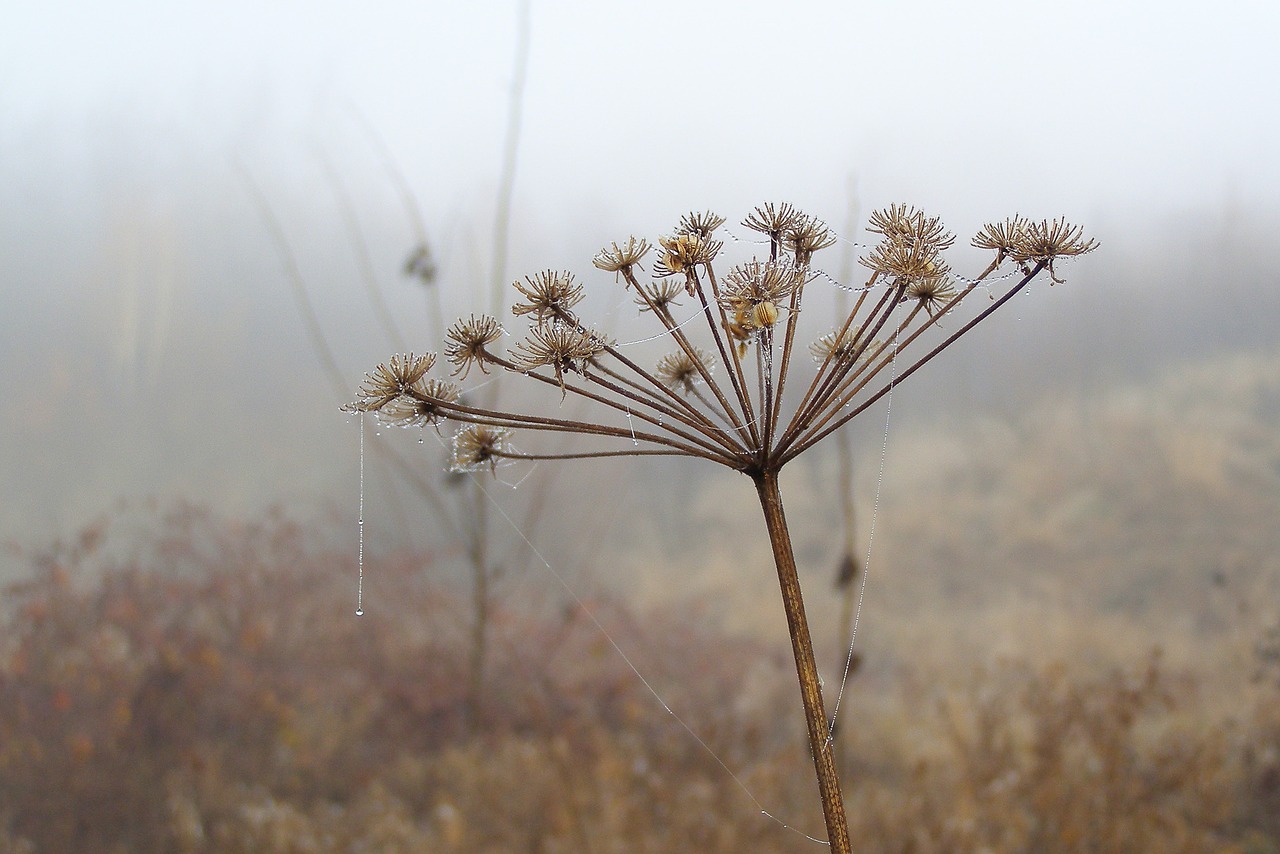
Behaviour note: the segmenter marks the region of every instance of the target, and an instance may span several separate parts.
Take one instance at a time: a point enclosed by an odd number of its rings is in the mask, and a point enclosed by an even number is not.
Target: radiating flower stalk
[[[724,465],[751,478],[762,506],[787,618],[828,836],[835,852],[851,850],[826,713],[778,481],[783,466],[856,417],[1045,272],[1059,283],[1055,262],[1096,249],[1078,227],[1059,220],[1037,222],[1017,217],[983,227],[971,243],[996,255],[974,279],[957,277],[943,256],[955,239],[936,218],[900,204],[873,213],[867,227],[879,240],[859,260],[870,272],[865,284],[850,286],[852,309],[798,344],[805,295],[830,281],[813,265],[814,256],[837,241],[824,223],[785,204],[764,204],[750,213],[741,225],[760,234],[768,254],[730,265],[720,260],[725,245],[715,237],[726,221],[711,212],[689,214],[655,245],[634,236],[599,251],[592,263],[633,293],[641,315],[660,326],[672,349],[648,369],[576,312],[585,292],[571,273],[548,270],[514,283],[518,298],[511,311],[531,324],[527,334],[511,348],[499,348],[505,332],[496,317],[472,315],[449,328],[442,352],[460,381],[473,372],[507,372],[545,390],[549,410],[502,409],[472,404],[452,382],[428,378],[435,356],[397,356],[368,374],[351,409],[375,413],[393,423],[437,426],[445,419],[460,425],[452,440],[452,466],[459,471],[493,470],[509,461],[655,455],[683,456]],[[517,443],[516,436],[578,434],[584,445],[571,452],[540,451]],[[555,410],[570,396],[594,403],[592,420],[558,418]],[[640,265],[652,252],[652,273],[642,282]]]

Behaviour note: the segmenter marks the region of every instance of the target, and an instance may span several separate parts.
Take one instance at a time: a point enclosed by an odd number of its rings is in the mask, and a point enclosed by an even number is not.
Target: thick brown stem
[[[825,710],[811,636],[804,608],[793,550],[783,511],[776,470],[768,470],[753,476],[763,510],[773,552],[790,633],[808,732],[831,850],[840,854],[851,854],[851,845],[831,740],[829,736]]]

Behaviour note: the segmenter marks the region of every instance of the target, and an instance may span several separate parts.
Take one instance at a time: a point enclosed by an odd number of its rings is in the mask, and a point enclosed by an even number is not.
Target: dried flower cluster
[[[415,392],[425,397],[427,390],[422,380],[435,362],[435,355],[418,356],[396,354],[387,363],[378,365],[366,378],[359,391],[357,401],[351,406],[356,410],[365,412],[382,410],[388,405],[404,397],[413,398]]]
[[[1007,258],[1015,262],[1025,275],[1038,264],[1047,267],[1053,282],[1064,283],[1057,277],[1054,265],[1055,259],[1082,255],[1097,249],[1097,241],[1083,237],[1083,228],[1060,219],[1033,222],[1016,215],[1002,223],[987,224],[973,239],[972,245],[978,248],[995,250],[997,255],[993,264],[997,266]]]
[[[640,281],[641,263],[655,247],[633,236],[604,248],[593,258],[594,267],[613,274],[634,293],[641,312],[657,318],[673,347],[652,370],[641,367],[575,313],[585,291],[571,273],[547,270],[514,283],[518,298],[511,312],[532,322],[528,334],[504,353],[494,349],[505,333],[496,317],[472,315],[449,328],[442,352],[463,380],[474,366],[487,373],[494,366],[555,387],[563,398],[573,395],[596,401],[604,409],[596,422],[563,421],[552,417],[467,407],[453,383],[424,380],[434,356],[396,356],[369,374],[352,408],[379,413],[392,424],[435,425],[441,417],[504,428],[578,433],[626,440],[618,455],[634,454],[639,440],[649,451],[702,457],[748,473],[777,468],[853,417],[938,351],[897,372],[886,371],[938,317],[952,311],[1007,261],[1021,274],[1008,284],[1007,297],[1044,269],[1058,282],[1054,261],[1090,252],[1097,244],[1065,221],[1032,221],[1018,216],[982,227],[971,245],[996,252],[989,267],[972,280],[956,280],[944,255],[956,240],[938,219],[907,205],[892,205],[871,215],[867,230],[881,238],[859,261],[872,272],[866,283],[854,289],[855,308],[833,329],[808,345],[820,366],[801,392],[787,387],[801,304],[815,277],[813,258],[837,240],[824,223],[785,204],[769,204],[754,209],[741,224],[769,238],[769,257],[745,260],[720,275],[715,267],[724,245],[714,237],[725,219],[709,212],[687,214],[669,236],[660,236],[652,282]],[[693,298],[695,318],[677,317],[682,298]],[[977,315],[975,322],[1001,304],[998,300]],[[704,392],[692,401],[687,393],[697,385]]]

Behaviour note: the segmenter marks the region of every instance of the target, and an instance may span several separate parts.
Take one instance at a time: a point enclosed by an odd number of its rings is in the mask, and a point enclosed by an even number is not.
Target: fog
[[[0,465],[0,538],[26,543],[73,531],[123,497],[193,498],[232,513],[255,513],[278,502],[355,509],[358,434],[309,334],[287,271],[291,251],[347,389],[393,350],[360,276],[365,250],[398,326],[412,347],[432,350],[428,294],[399,273],[416,234],[397,180],[411,189],[437,262],[446,317],[487,306],[498,195],[520,32],[517,3],[438,4],[236,3],[212,5],[35,3],[7,10],[0,36]],[[847,220],[896,201],[922,206],[963,236],[1012,213],[1082,222],[1103,248],[1065,268],[1067,285],[1036,288],[904,389],[894,412],[895,431],[982,415],[1004,417],[1049,394],[1092,395],[1216,355],[1272,346],[1279,302],[1268,251],[1280,214],[1278,8],[1255,1],[1208,4],[937,2],[905,3],[532,3],[505,280],[546,267],[573,269],[598,292],[613,282],[590,268],[591,254],[613,239],[667,232],[683,212],[711,208],[735,223],[760,201],[788,200],[857,241]],[[254,187],[279,222],[289,249],[274,238]],[[380,525],[383,547],[406,535]]]

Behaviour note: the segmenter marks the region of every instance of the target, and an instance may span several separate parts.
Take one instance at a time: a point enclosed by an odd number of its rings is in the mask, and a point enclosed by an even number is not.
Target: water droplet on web
[[[634,425],[631,412],[627,410],[626,415],[628,423],[628,428],[630,431],[633,441],[633,446],[638,447],[639,443],[638,439],[635,434]]]
[[[358,533],[358,579],[356,616],[363,616],[363,570],[364,548],[364,485],[365,463],[365,418],[363,413],[360,418],[359,465]]]

